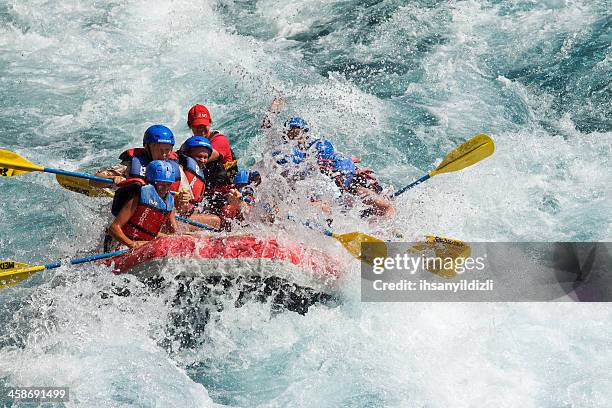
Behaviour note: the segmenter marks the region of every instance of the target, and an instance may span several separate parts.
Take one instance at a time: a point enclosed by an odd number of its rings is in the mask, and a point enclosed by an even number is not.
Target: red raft
[[[305,286],[328,293],[337,289],[338,282],[345,272],[338,259],[334,259],[326,252],[296,244],[282,244],[274,239],[262,239],[251,236],[212,237],[184,235],[163,237],[128,252],[106,260],[103,263],[112,267],[115,273],[128,273],[144,277],[168,273],[178,276],[208,277],[221,275],[228,277],[274,277],[281,278],[301,286]]]

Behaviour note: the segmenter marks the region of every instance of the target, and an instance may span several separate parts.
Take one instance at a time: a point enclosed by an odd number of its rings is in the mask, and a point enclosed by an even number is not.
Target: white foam
[[[606,305],[509,304],[363,304],[359,300],[359,264],[353,262],[340,308],[315,307],[305,316],[288,313],[272,316],[269,305],[250,303],[239,309],[228,307],[206,329],[207,343],[191,352],[168,354],[160,347],[168,304],[134,283],[127,284],[134,296],[103,301],[97,291],[125,283],[102,268],[63,268],[57,275],[69,283],[49,282],[55,272],[49,272],[40,287],[0,293],[3,309],[22,292],[35,297],[28,306],[24,298],[11,320],[10,335],[25,336],[24,348],[3,347],[0,374],[16,385],[54,384],[70,386],[77,406],[114,405],[206,406],[211,397],[237,401],[235,405],[328,406],[368,404],[398,406],[476,406],[609,405],[609,327],[610,313]],[[12,118],[27,117],[35,124],[16,140],[0,139],[37,163],[72,169],[112,163],[121,148],[140,145],[143,130],[149,123],[169,123],[181,142],[188,135],[184,113],[193,102],[207,103],[217,123],[227,126],[248,114],[258,118],[275,94],[286,95],[290,108],[279,116],[301,114],[311,122],[314,136],[329,136],[339,149],[362,157],[377,151],[386,163],[373,163],[399,184],[423,173],[403,157],[408,154],[377,133],[398,137],[397,99],[386,100],[370,95],[338,73],[320,73],[310,67],[292,37],[326,25],[339,2],[257,1],[255,14],[270,26],[273,40],[243,35],[225,25],[217,2],[158,1],[104,4],[69,1],[39,4],[16,2],[9,11],[21,24],[1,28],[0,45],[12,59],[2,77],[23,79],[18,104],[3,112]],[[552,46],[558,32],[579,32],[597,17],[590,3],[570,1],[524,2],[494,5],[470,1],[428,8],[404,5],[375,30],[373,45],[356,44],[346,50],[366,64],[374,53],[385,55],[403,51],[403,39],[424,40],[438,33],[447,39],[424,53],[422,82],[406,85],[406,96],[438,119],[438,125],[409,124],[421,141],[440,157],[475,133],[490,132],[498,146],[494,156],[461,172],[437,176],[397,199],[398,217],[393,224],[370,225],[351,214],[334,225],[341,232],[357,229],[382,236],[395,227],[411,238],[430,233],[468,240],[611,239],[610,133],[580,134],[569,115],[559,118],[552,114],[553,97],[522,84],[507,73],[493,72],[481,61],[504,60],[505,66],[518,67],[534,43]],[[108,220],[101,219],[103,199],[93,200],[63,191],[44,175],[26,175],[27,190],[0,206],[2,219],[27,217],[37,223],[27,237],[54,235],[50,242],[22,244],[23,231],[8,229],[0,244],[36,261],[45,256],[52,259],[94,249]],[[258,231],[342,252],[340,247],[316,233],[288,222]],[[316,218],[316,212],[302,201],[317,184],[301,183],[296,196],[282,203],[299,215]],[[67,158],[65,141],[85,147],[82,158]],[[102,145],[86,134],[98,125],[104,128]],[[339,47],[344,43],[343,32],[321,39]],[[571,35],[560,51],[567,56],[575,43]],[[606,56],[595,73],[606,73],[610,59]],[[501,13],[501,6],[514,8],[513,13]],[[261,146],[256,153],[263,157],[268,147]],[[197,373],[192,363],[205,367]]]

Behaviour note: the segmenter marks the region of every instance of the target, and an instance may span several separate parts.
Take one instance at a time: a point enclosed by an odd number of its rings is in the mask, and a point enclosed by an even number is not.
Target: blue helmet
[[[155,160],[149,163],[146,168],[146,181],[151,183],[160,182],[167,182],[172,183],[176,181],[176,177],[175,170],[169,161]]]
[[[171,130],[167,127],[163,125],[152,125],[145,131],[143,141],[143,145],[149,143],[154,143],[174,145],[175,141],[174,136]]]
[[[334,149],[335,151],[333,144],[328,140],[324,139],[322,140],[317,140],[314,145],[318,152],[318,157],[321,158],[326,159],[330,159],[334,153]]]
[[[303,129],[304,133],[309,131],[309,127],[307,122],[302,118],[298,117],[293,117],[291,118],[285,122],[285,127],[288,129],[294,128],[298,128]]]
[[[209,139],[202,136],[192,136],[185,141],[181,146],[180,150],[185,151],[195,147],[201,147],[208,148],[212,152],[213,149]]]
[[[340,178],[343,186],[347,189],[351,182],[356,172],[356,168],[353,159],[340,154],[335,154],[332,158],[332,170],[333,174],[337,179]]]
[[[247,184],[249,183],[250,173],[248,170],[239,170],[236,174],[234,178],[234,184],[238,185],[239,184]]]

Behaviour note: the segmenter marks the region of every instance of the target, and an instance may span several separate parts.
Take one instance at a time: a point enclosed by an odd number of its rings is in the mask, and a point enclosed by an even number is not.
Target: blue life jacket
[[[291,161],[295,165],[302,163],[306,157],[306,152],[302,151],[298,146],[294,146],[290,154],[282,155],[282,151],[276,151],[272,153],[273,157],[282,156],[277,160],[277,164],[282,165],[286,165]],[[315,139],[306,146],[306,150],[308,151],[314,146],[317,151],[317,158],[327,158],[334,154],[334,148],[331,142],[326,139]]]
[[[142,187],[141,186],[139,203],[143,205],[157,210],[164,213],[170,213],[174,207],[174,198],[173,194],[168,194],[165,200],[160,197],[156,190],[154,185],[149,184]]]
[[[145,148],[135,148],[131,149],[128,149],[119,156],[120,160],[130,162],[130,172],[126,181],[122,182],[122,184],[130,184],[131,180],[138,179],[144,181],[146,173],[146,167],[152,160],[146,152]],[[176,176],[176,182],[180,182],[180,172],[178,166],[178,157],[175,152],[171,152],[168,158],[168,160],[174,168]],[[173,187],[172,191],[176,191]]]
[[[181,156],[181,163],[184,167],[184,169],[189,171],[192,173],[201,180],[205,182],[205,175],[203,170],[193,158],[188,156]]]
[[[174,206],[174,199],[173,194],[169,194],[165,202],[158,194],[153,185],[149,184],[143,186],[139,184],[129,184],[122,187],[117,190],[113,199],[111,210],[112,216],[117,216],[127,201],[132,198],[135,194],[139,194],[139,205],[143,205],[160,211],[164,213],[170,212]]]
[[[184,173],[186,178],[186,182],[190,188],[193,198],[190,202],[187,209],[181,213],[184,215],[188,215],[192,213],[196,206],[203,200],[206,189],[206,177],[204,171],[193,158],[181,154],[179,157],[180,163],[183,167]]]

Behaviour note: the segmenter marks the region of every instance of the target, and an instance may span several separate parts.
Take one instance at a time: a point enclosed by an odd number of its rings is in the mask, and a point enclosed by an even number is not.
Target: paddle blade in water
[[[361,232],[351,232],[339,235],[334,233],[333,237],[337,239],[344,247],[349,252],[355,257],[372,265],[374,258],[387,256],[387,249],[385,241],[363,233]],[[367,243],[375,245],[361,246]]]
[[[494,143],[490,136],[483,134],[479,134],[459,146],[448,154],[436,169],[430,172],[430,176],[437,174],[452,172],[457,171],[474,164],[493,154],[494,150]]]
[[[90,197],[113,197],[114,193],[106,189],[101,188],[97,188],[90,185],[89,180],[81,178],[75,177],[60,174],[56,174],[56,178],[59,184],[63,187],[74,192],[86,195]]]
[[[430,272],[445,278],[454,278],[457,274],[456,269],[465,262],[465,258],[471,257],[471,247],[465,242],[449,238],[427,235],[425,241],[419,243],[408,249],[411,252],[427,252],[435,256],[435,261],[426,263],[426,269]]]

